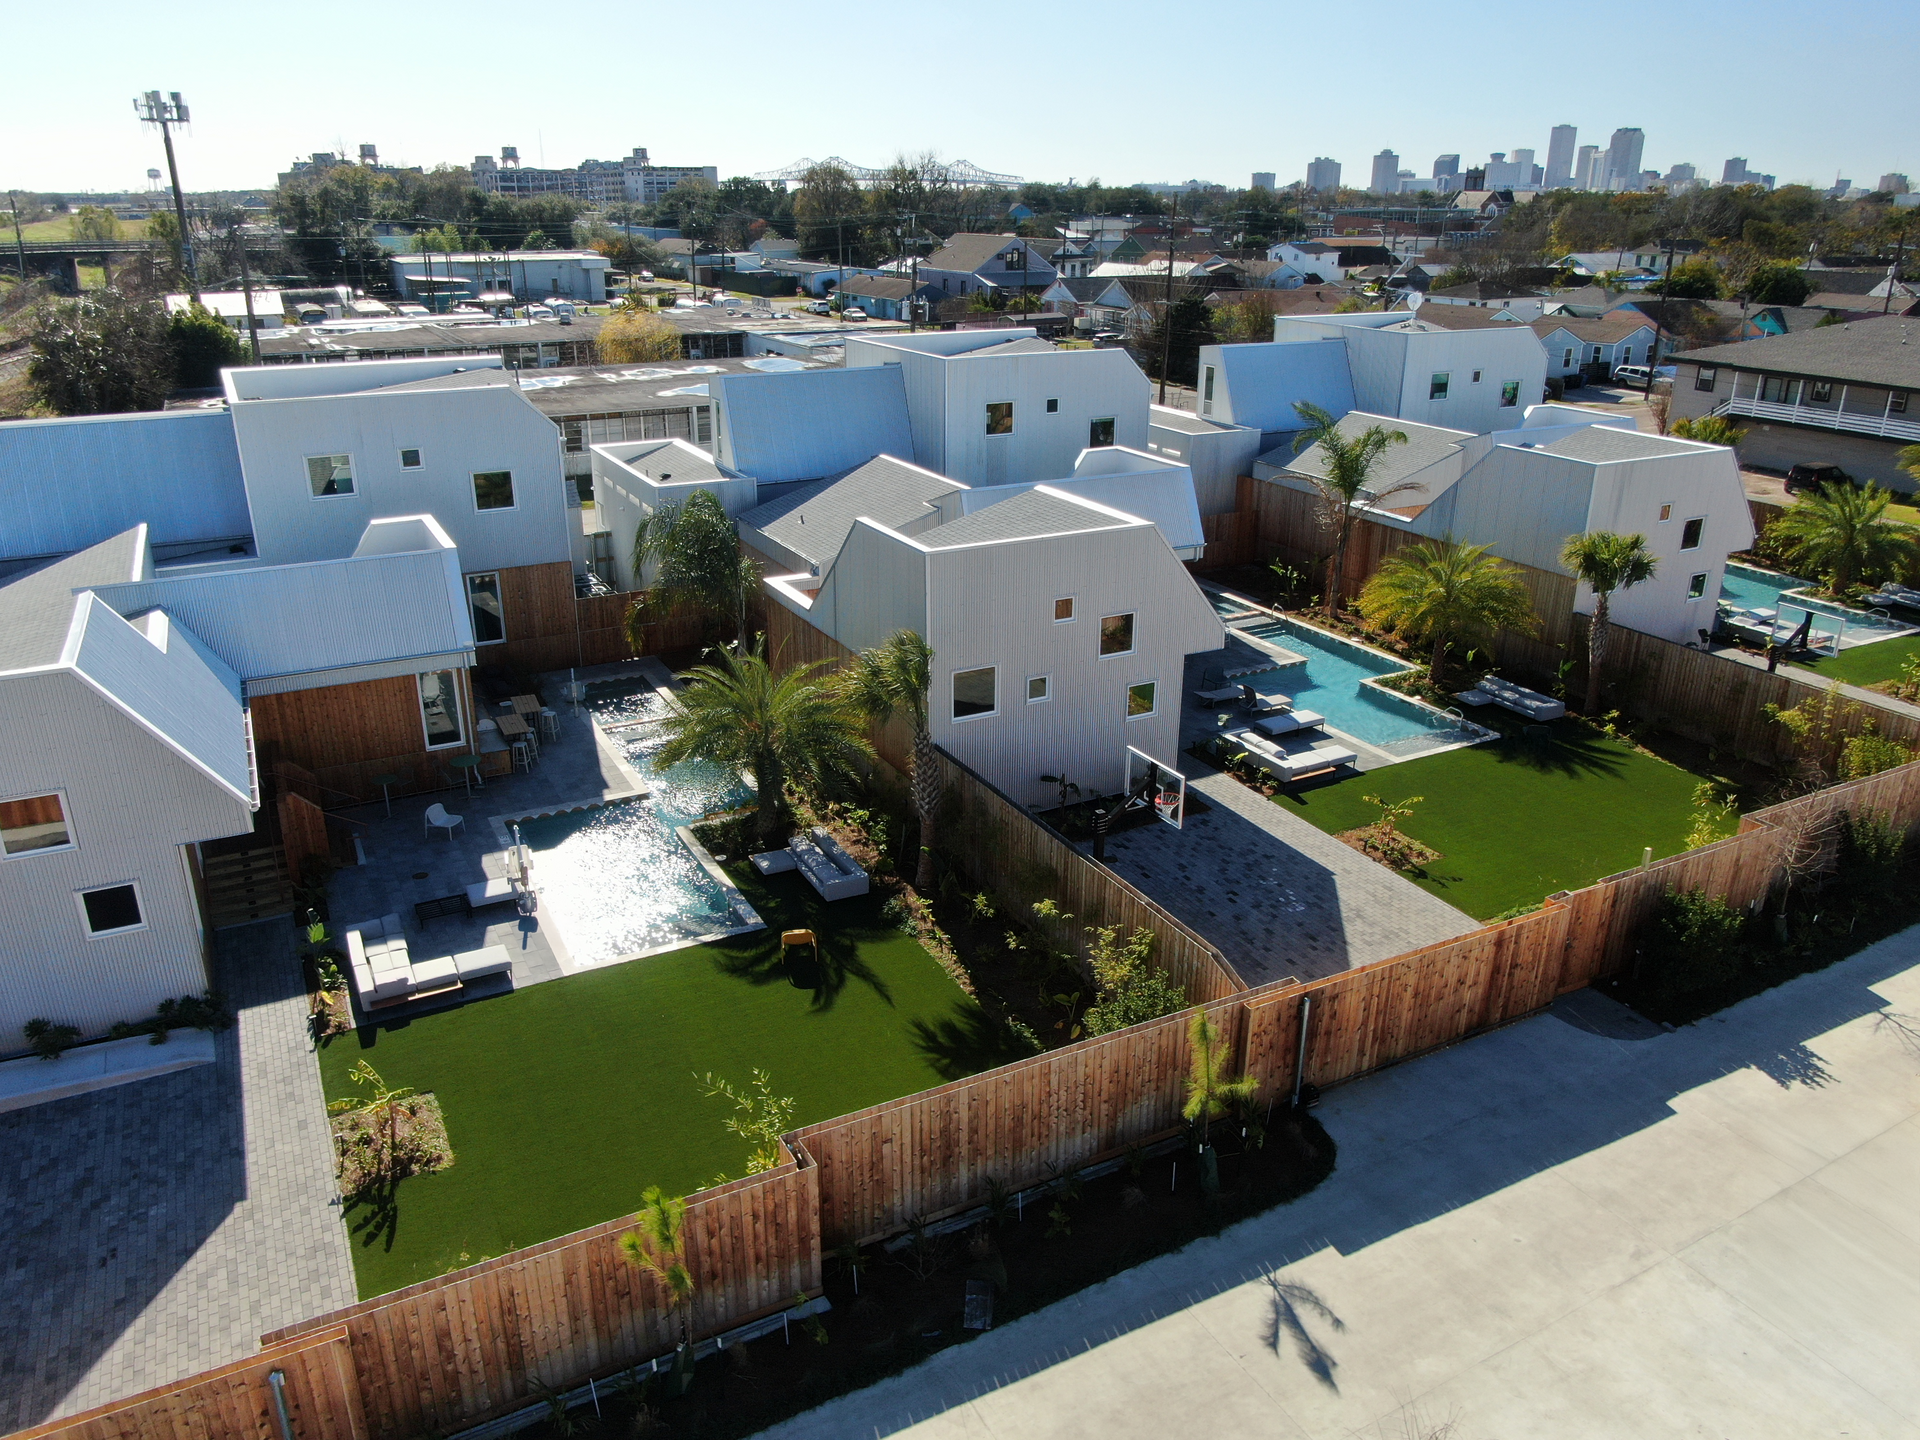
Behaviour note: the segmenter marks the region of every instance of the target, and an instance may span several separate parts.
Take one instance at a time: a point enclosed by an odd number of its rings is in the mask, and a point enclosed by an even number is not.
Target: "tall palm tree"
[[[1307,427],[1295,438],[1295,453],[1317,446],[1320,456],[1320,472],[1304,475],[1319,493],[1321,526],[1332,536],[1333,549],[1328,561],[1325,607],[1329,619],[1337,614],[1345,558],[1360,505],[1375,504],[1395,494],[1425,489],[1413,481],[1403,481],[1375,490],[1366,483],[1381,454],[1391,445],[1408,443],[1406,433],[1373,425],[1353,436],[1340,430],[1340,420],[1317,405],[1302,401],[1293,406]]]
[[[1915,558],[1916,532],[1914,527],[1884,518],[1893,494],[1870,482],[1863,490],[1844,484],[1825,485],[1804,496],[1769,527],[1768,534],[1778,543],[1791,563],[1812,569],[1825,579],[1831,592],[1842,593],[1862,577],[1895,573]]]
[[[1588,636],[1588,683],[1584,711],[1591,716],[1598,712],[1604,661],[1609,635],[1610,600],[1614,593],[1653,578],[1658,561],[1645,549],[1645,538],[1642,534],[1622,535],[1612,532],[1594,531],[1568,537],[1562,546],[1561,562],[1572,575],[1595,593],[1595,603]]]
[[[1530,594],[1515,568],[1488,553],[1488,545],[1456,545],[1449,534],[1441,540],[1416,542],[1390,557],[1364,586],[1358,606],[1369,621],[1388,624],[1412,638],[1432,641],[1430,679],[1439,685],[1448,648],[1454,641],[1475,642],[1489,638],[1498,628],[1529,632],[1537,628]]]
[[[716,497],[706,490],[697,490],[683,502],[660,507],[637,526],[631,554],[636,581],[651,567],[654,571],[652,583],[629,609],[626,621],[629,636],[638,648],[643,626],[684,603],[690,603],[717,620],[732,621],[736,647],[744,647],[747,636],[747,615],[760,579],[759,567],[741,552],[735,527]]]
[[[826,662],[812,662],[776,676],[758,645],[752,651],[715,650],[713,661],[687,672],[676,710],[660,723],[665,742],[656,755],[656,763],[668,765],[696,757],[751,770],[756,786],[760,839],[770,850],[784,843],[788,814],[785,796],[789,783],[812,793],[822,793],[851,782],[873,752],[863,733],[862,719],[839,685],[814,677]]]
[[[933,855],[936,815],[941,796],[940,775],[928,724],[932,650],[923,637],[915,631],[901,630],[880,645],[861,652],[847,676],[848,691],[864,714],[882,725],[902,711],[912,724],[913,744],[910,781],[919,827],[919,845],[914,887],[926,894],[934,884]]]

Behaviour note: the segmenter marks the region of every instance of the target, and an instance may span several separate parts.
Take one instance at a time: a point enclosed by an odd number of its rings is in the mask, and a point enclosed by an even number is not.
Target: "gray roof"
[[[1020,241],[1021,237],[1010,234],[959,233],[952,236],[940,247],[922,261],[923,266],[944,271],[976,272],[1001,253]],[[1045,270],[1052,267],[1040,256],[1037,247],[1030,260],[1032,269]]]
[[[1343,437],[1351,440],[1373,426],[1406,435],[1406,444],[1389,444],[1376,459],[1367,488],[1377,494],[1434,464],[1459,447],[1467,435],[1462,432],[1358,412],[1342,417],[1336,428]],[[1309,478],[1325,475],[1324,452],[1317,443],[1296,455],[1286,446],[1260,457],[1258,462]],[[1400,503],[1413,503],[1416,492],[1407,491],[1408,500]]]
[[[962,488],[953,482],[883,454],[835,479],[806,485],[739,515],[740,527],[759,531],[777,544],[825,570],[839,552],[857,519],[864,517],[898,530],[937,512],[931,501]]]
[[[1686,453],[1692,448],[1681,442],[1656,435],[1604,425],[1590,425],[1539,448],[1540,452],[1599,463],[1650,458]]]
[[[457,324],[427,323],[361,331],[282,330],[263,333],[259,340],[263,357],[316,354],[418,352],[496,351],[501,346],[593,340],[605,317],[579,314],[570,325],[544,320],[516,324],[490,323]]]
[[[1500,282],[1477,280],[1460,285],[1430,290],[1430,295],[1477,300],[1486,300],[1520,298],[1536,298],[1542,295],[1542,291]]]
[[[75,590],[126,582],[137,577],[144,555],[140,530],[132,529],[0,585],[0,672],[55,664],[60,659],[74,618]]]
[[[360,394],[380,392],[413,391],[426,391],[507,386],[517,382],[517,373],[497,366],[460,370],[443,375],[395,383],[355,392]]]
[[[924,283],[916,287],[911,278],[856,276],[843,280],[838,287],[838,294],[895,300],[905,299],[911,295],[928,291],[934,288]]]
[[[1111,278],[1075,277],[1060,277],[1052,283],[1063,288],[1077,301],[1089,301],[1097,298],[1113,285]]]
[[[964,360],[1024,353],[1054,353],[1060,348],[1049,341],[1033,337],[1021,337],[976,350],[968,351],[952,357],[956,360]]]
[[[1797,333],[1687,351],[1680,358],[1695,364],[1718,365],[1765,373],[1814,377],[1842,382],[1920,390],[1920,322],[1893,315],[1809,329]]]
[[[766,485],[839,476],[881,454],[913,454],[914,446],[901,365],[881,365],[850,368],[826,367],[806,372],[715,376],[712,388],[717,403],[724,402],[725,463]]]
[[[739,358],[691,362],[681,360],[620,366],[548,368],[515,372],[525,396],[540,412],[557,421],[568,417],[672,409],[707,403],[707,396],[663,393],[706,383],[717,374],[757,374],[766,371]]]
[[[628,452],[620,463],[658,483],[686,484],[702,481],[722,481],[733,477],[714,463],[706,453],[667,438],[623,446]],[[667,457],[664,464],[656,464],[654,458],[664,451]],[[695,451],[688,455],[689,447]]]
[[[1150,426],[1174,431],[1180,433],[1200,435],[1213,434],[1232,427],[1224,426],[1201,418],[1189,412],[1166,407],[1155,406],[1150,410],[1149,421]]]
[[[918,537],[921,543],[933,550],[991,542],[1112,528],[1140,522],[1120,519],[1066,498],[1030,490],[937,528]]]

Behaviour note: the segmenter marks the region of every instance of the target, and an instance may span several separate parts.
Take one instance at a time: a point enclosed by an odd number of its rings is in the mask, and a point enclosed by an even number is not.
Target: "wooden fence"
[[[296,884],[304,881],[307,860],[312,856],[331,863],[331,844],[324,810],[310,799],[290,788],[283,788],[277,802],[277,808],[286,873]]]

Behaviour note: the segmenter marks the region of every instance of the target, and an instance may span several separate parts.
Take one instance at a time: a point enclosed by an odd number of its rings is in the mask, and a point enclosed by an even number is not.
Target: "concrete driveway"
[[[895,1378],[766,1432],[780,1439],[906,1434],[931,1440],[1047,1436],[1498,1437],[1920,1437],[1920,929],[1688,1029],[1665,1034],[1588,991],[1529,1021],[1331,1092],[1318,1114],[1341,1146],[1338,1172],[1304,1200],[1124,1275]]]

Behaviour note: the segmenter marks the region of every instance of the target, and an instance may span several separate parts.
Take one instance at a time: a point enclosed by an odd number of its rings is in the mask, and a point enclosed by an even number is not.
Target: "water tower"
[[[157,168],[149,168],[146,172],[149,192],[154,192],[159,190],[163,172]]]

